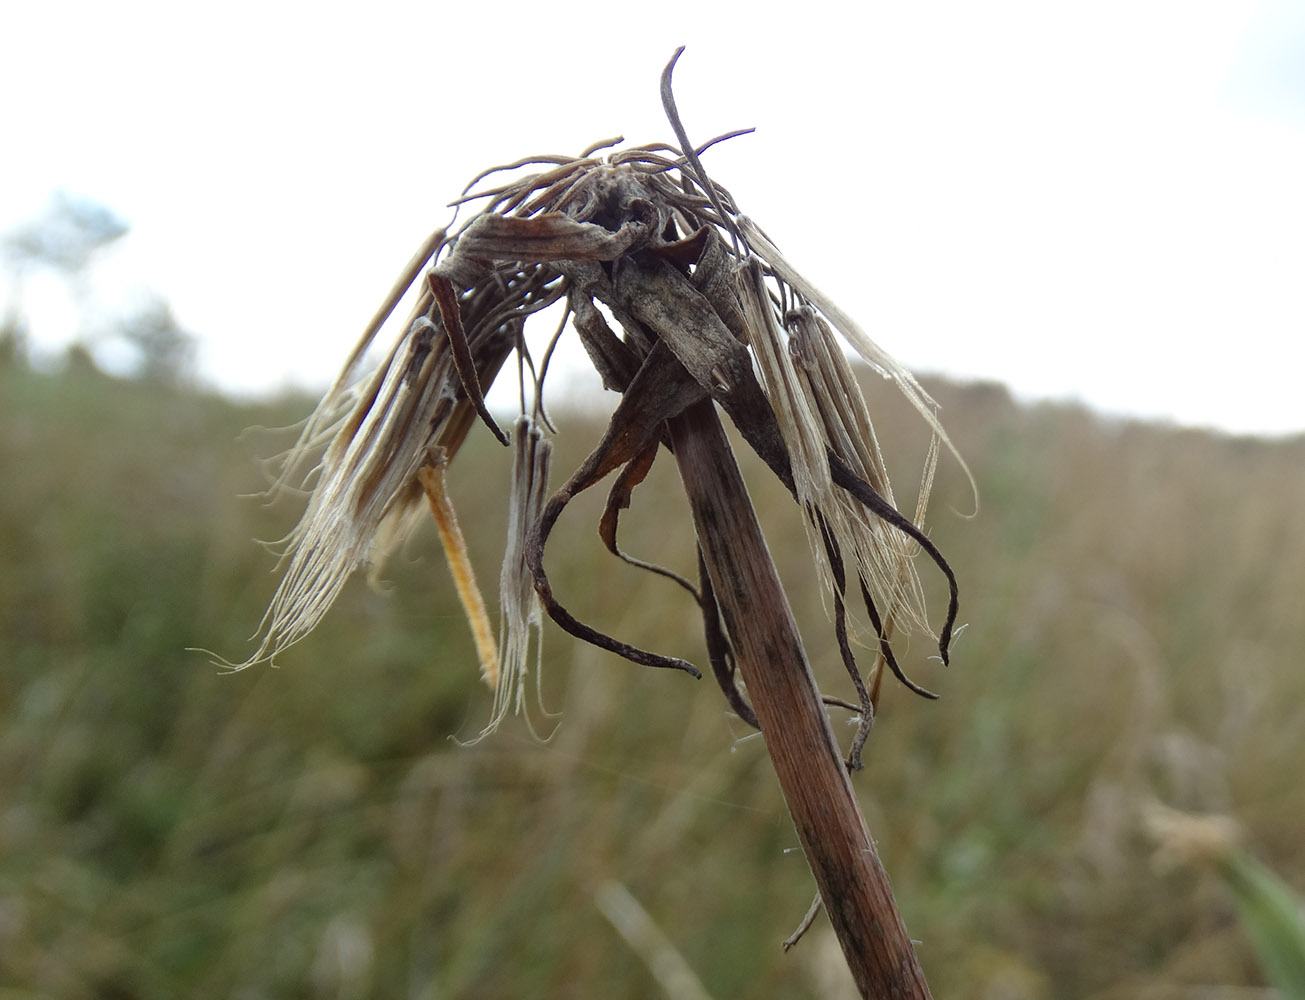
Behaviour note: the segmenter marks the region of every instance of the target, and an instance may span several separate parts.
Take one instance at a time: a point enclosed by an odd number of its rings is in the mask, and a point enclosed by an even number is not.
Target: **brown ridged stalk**
[[[855,981],[863,997],[926,998],[931,996],[858,804],[811,671],[790,609],[742,478],[712,402],[704,400],[669,422],[677,465],[691,505],[697,535],[728,632],[784,796],[823,901]]]

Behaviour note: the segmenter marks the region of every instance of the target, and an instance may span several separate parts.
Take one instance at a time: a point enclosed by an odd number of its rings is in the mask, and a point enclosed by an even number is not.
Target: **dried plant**
[[[791,691],[768,697],[760,670],[785,669],[814,691],[799,640],[765,548],[718,421],[717,406],[793,496],[803,517],[845,664],[856,686],[861,724],[848,761],[857,767],[885,667],[919,694],[898,665],[890,639],[895,625],[929,628],[913,558],[921,549],[947,579],[950,601],[936,639],[945,663],[957,610],[955,577],[921,527],[940,440],[948,446],[932,401],[913,378],[795,268],[703,169],[700,157],[718,138],[695,150],[684,132],[670,91],[673,58],[662,78],[662,99],[679,144],[616,148],[621,139],[596,144],[578,157],[537,156],[490,170],[475,179],[455,205],[479,204],[479,211],[458,228],[435,232],[413,258],[285,460],[281,482],[310,479],[307,511],[287,540],[284,576],[262,625],[260,647],[243,666],[270,659],[305,636],[321,619],[351,573],[379,561],[409,531],[427,498],[476,635],[483,673],[496,693],[490,729],[513,707],[520,708],[542,611],[569,633],[639,664],[699,673],[685,660],[632,646],[573,617],[555,594],[543,559],[550,532],[570,499],[618,470],[599,529],[606,546],[619,557],[677,580],[700,606],[712,672],[739,717],[763,729],[772,753],[798,709],[771,703],[805,696]],[[478,417],[503,444],[515,443],[507,547],[500,580],[500,629],[495,644],[443,486],[443,475]],[[622,394],[604,435],[589,457],[551,497],[547,493],[550,426],[542,403],[549,358],[560,335],[577,336],[607,388]],[[696,583],[622,553],[617,540],[619,516],[663,447],[674,453],[698,530],[700,573]],[[862,393],[835,332],[910,400],[934,432],[913,517],[899,513]],[[483,392],[515,354],[522,411],[510,440],[487,410]],[[415,307],[376,373],[355,385],[365,354],[399,300],[424,271]],[[846,600],[850,583],[863,605],[877,662],[864,680],[853,656]],[[565,315],[538,363],[524,338],[528,319],[559,302]],[[825,901],[839,926],[830,883],[812,853],[803,819],[788,796]],[[817,697],[810,724],[834,742]]]

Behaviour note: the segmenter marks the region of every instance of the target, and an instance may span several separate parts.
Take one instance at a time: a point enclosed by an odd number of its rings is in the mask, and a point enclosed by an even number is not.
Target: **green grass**
[[[545,700],[564,714],[553,742],[536,746],[516,723],[474,747],[459,746],[487,721],[490,701],[432,530],[423,533],[388,565],[382,593],[355,581],[320,629],[271,667],[222,675],[189,645],[240,658],[275,584],[274,559],[251,541],[282,536],[298,511],[241,497],[263,488],[256,462],[290,440],[245,428],[291,424],[312,404],[299,398],[253,406],[90,375],[48,376],[9,367],[0,380],[0,882],[0,996],[92,998],[261,997],[660,997],[655,981],[593,904],[593,889],[610,877],[631,890],[718,999],[828,996],[829,934],[823,921],[792,954],[779,951],[814,891],[761,745],[729,718],[712,684],[631,666],[546,628]],[[946,670],[917,638],[904,662],[942,700],[929,704],[891,687],[855,783],[936,996],[1179,997],[1182,987],[1264,984],[1230,897],[1213,875],[1155,870],[1140,816],[1147,801],[1235,817],[1251,852],[1299,891],[1305,884],[1305,669],[1305,517],[1305,440],[1265,442],[1101,420],[1072,407],[1017,408],[1000,388],[942,386],[945,421],[980,481],[983,509],[971,522],[947,512],[969,504],[962,477],[950,467],[941,475],[931,533],[961,576],[965,631]],[[607,632],[702,663],[696,611],[676,587],[611,560],[594,533],[603,490],[567,509],[547,561],[559,597]],[[846,696],[793,506],[755,461],[746,463],[763,521],[823,683]],[[508,454],[478,432],[450,470],[450,487],[490,598],[502,539]],[[691,533],[669,462],[660,462],[621,524],[625,548],[692,570]],[[870,398],[899,485],[912,483],[922,432],[893,398]],[[598,423],[564,416],[554,472],[559,483],[600,434]]]

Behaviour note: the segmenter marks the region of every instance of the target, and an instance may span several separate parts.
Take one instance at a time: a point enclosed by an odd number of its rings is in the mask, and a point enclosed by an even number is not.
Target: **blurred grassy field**
[[[54,377],[9,367],[0,377],[0,998],[661,998],[661,988],[594,902],[609,879],[632,892],[716,999],[849,996],[846,972],[823,920],[792,954],[780,952],[814,891],[760,742],[732,719],[711,682],[637,668],[546,628],[545,702],[562,713],[554,740],[538,746],[515,721],[476,746],[461,747],[487,720],[490,702],[432,530],[422,534],[387,567],[381,592],[355,580],[320,630],[270,667],[223,675],[189,645],[241,659],[274,585],[273,558],[252,540],[279,538],[296,520],[295,505],[240,497],[264,486],[255,460],[288,445],[288,435],[247,429],[287,424],[307,414],[309,400],[249,405],[82,373]],[[942,700],[929,704],[891,686],[855,783],[936,996],[992,999],[1244,997],[1263,981],[1224,890],[1208,874],[1156,870],[1140,818],[1148,801],[1235,818],[1251,851],[1299,890],[1305,886],[1305,439],[1271,443],[1097,419],[1073,407],[1017,408],[999,387],[933,385],[950,431],[979,479],[983,510],[971,521],[964,478],[949,464],[940,475],[931,533],[959,572],[966,629],[946,670],[918,639],[904,661]],[[704,663],[696,610],[676,587],[611,560],[594,533],[603,489],[567,510],[548,553],[557,594],[584,618],[629,641]],[[818,672],[828,690],[848,696],[792,505],[755,462],[744,464]],[[488,597],[496,585],[509,457],[483,433],[474,433],[449,479]],[[692,571],[691,529],[668,462],[661,462],[622,524],[626,549]],[[870,401],[899,486],[913,483],[923,430],[877,383]],[[602,429],[593,418],[561,415],[555,481],[576,465]]]

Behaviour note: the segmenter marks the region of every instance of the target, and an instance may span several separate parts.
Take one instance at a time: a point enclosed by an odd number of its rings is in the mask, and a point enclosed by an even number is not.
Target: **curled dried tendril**
[[[615,472],[599,533],[612,554],[674,581],[699,605],[712,672],[737,716],[753,726],[757,721],[735,679],[734,653],[705,570],[694,582],[623,552],[617,542],[618,520],[661,449],[671,447],[665,423],[708,397],[725,411],[744,439],[792,494],[803,519],[861,718],[848,764],[858,765],[885,668],[913,691],[932,696],[906,677],[892,650],[894,628],[930,629],[913,557],[921,550],[946,578],[950,598],[937,643],[945,663],[957,611],[956,577],[921,527],[940,442],[951,449],[932,400],[914,379],[796,269],[703,167],[701,154],[717,140],[692,147],[670,91],[673,58],[661,81],[664,106],[679,145],[620,146],[620,138],[596,143],[578,157],[536,156],[481,173],[454,204],[480,207],[463,225],[434,233],[416,252],[280,467],[280,485],[312,482],[307,510],[284,542],[284,574],[260,629],[258,649],[240,667],[270,660],[313,630],[356,568],[377,564],[411,528],[426,498],[436,516],[476,638],[484,676],[496,691],[488,733],[513,709],[521,712],[532,659],[538,681],[539,632],[543,613],[568,632],[639,664],[700,673],[684,659],[631,646],[575,618],[556,595],[543,563],[549,534],[571,500]],[[472,579],[443,484],[445,472],[477,419],[514,451],[497,644]],[[604,434],[584,463],[550,496],[547,490],[550,448],[542,399],[549,356],[560,335],[576,336],[606,388],[622,395]],[[862,393],[839,337],[910,400],[933,432],[916,511],[908,518],[897,507]],[[488,411],[483,393],[515,353],[522,409],[509,438]],[[415,286],[415,305],[378,368],[358,381],[363,357],[401,298]],[[537,367],[524,335],[531,317],[555,304],[566,312]],[[853,658],[853,637],[868,633],[878,661],[865,679]],[[858,591],[867,619],[848,613],[848,585]]]

